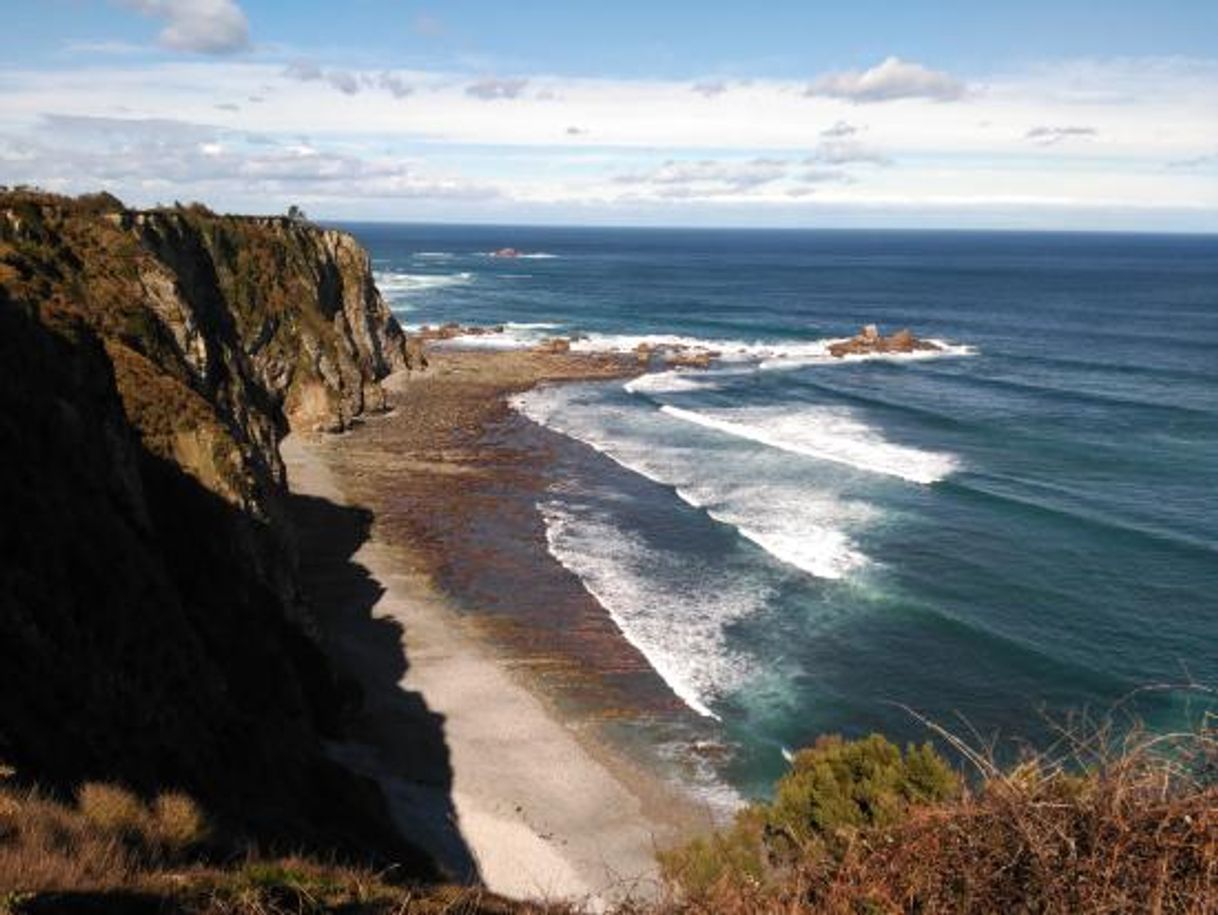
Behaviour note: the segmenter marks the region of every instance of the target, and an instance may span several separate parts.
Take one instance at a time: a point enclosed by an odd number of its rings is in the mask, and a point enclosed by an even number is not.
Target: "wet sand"
[[[546,488],[547,434],[510,411],[505,397],[543,381],[622,377],[635,371],[633,361],[609,357],[507,352],[438,351],[428,371],[389,379],[396,409],[342,436],[290,437],[282,448],[299,506],[304,574],[327,643],[339,666],[362,685],[363,707],[353,739],[332,749],[336,757],[382,782],[403,831],[433,852],[457,879],[478,879],[503,895],[596,900],[657,892],[654,851],[706,825],[706,811],[598,737],[597,726],[614,718],[687,717],[684,708],[575,579],[547,555],[534,501]]]

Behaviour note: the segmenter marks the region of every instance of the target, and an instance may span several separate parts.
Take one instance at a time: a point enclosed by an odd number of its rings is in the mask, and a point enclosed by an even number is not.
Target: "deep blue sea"
[[[828,731],[927,737],[911,710],[959,730],[1042,739],[1068,708],[1103,711],[1142,686],[1193,681],[1218,688],[1218,237],[1002,233],[585,229],[348,224],[371,251],[379,286],[403,324],[505,323],[506,331],[481,345],[528,345],[550,335],[577,336],[576,348],[632,350],[640,341],[681,342],[722,354],[710,371],[660,371],[633,381],[546,387],[517,398],[521,413],[612,460],[574,464],[539,505],[553,556],[576,575],[679,697],[740,748],[723,773],[744,793],[759,793],[783,768],[783,752]],[[864,322],[912,330],[947,346],[936,356],[837,360],[825,355],[825,340],[852,335]],[[1192,707],[1179,693],[1149,693],[1136,706],[1153,727],[1174,726]],[[487,256],[505,245],[520,250],[518,259]]]

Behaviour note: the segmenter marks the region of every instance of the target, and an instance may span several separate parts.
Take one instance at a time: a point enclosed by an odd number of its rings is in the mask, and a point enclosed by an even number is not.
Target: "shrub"
[[[905,753],[880,735],[874,734],[862,740],[848,742],[837,736],[821,737],[813,747],[797,753],[790,772],[778,783],[774,802],[768,809],[768,822],[800,844],[816,839],[832,842],[864,827],[889,825],[900,820],[911,804],[934,802],[947,799],[959,791],[960,779],[929,744],[907,747]]]
[[[149,814],[143,803],[135,794],[121,786],[92,782],[81,785],[77,797],[79,811],[88,822],[104,831],[135,836],[145,833],[149,824]]]
[[[170,852],[176,853],[205,841],[210,831],[206,818],[195,801],[185,794],[174,792],[164,792],[157,796],[152,808],[152,836]]]
[[[738,881],[759,885],[808,855],[840,857],[858,830],[898,823],[913,805],[942,801],[958,795],[962,780],[928,744],[904,750],[876,734],[861,740],[848,742],[837,736],[824,737],[795,756],[790,772],[777,783],[774,802],[750,806],[740,813],[728,831],[697,839],[682,848],[661,854],[661,866],[666,877],[688,891],[702,892],[718,883]]]

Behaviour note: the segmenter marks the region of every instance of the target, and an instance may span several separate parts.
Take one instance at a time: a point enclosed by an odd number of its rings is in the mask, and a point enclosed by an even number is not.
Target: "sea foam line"
[[[709,707],[710,697],[730,689],[747,677],[747,663],[726,646],[723,625],[758,610],[766,596],[735,581],[713,584],[698,593],[691,593],[687,582],[666,590],[664,579],[642,570],[654,557],[643,543],[604,518],[573,511],[555,500],[538,505],[544,521],[549,553],[578,578],[585,589],[609,615],[625,639],[641,653],[652,668],[688,707],[702,716],[718,720],[719,716]]]
[[[474,278],[472,273],[465,271],[453,274],[419,274],[397,271],[375,272],[374,279],[381,292],[387,295],[416,292],[467,283]]]
[[[839,412],[826,408],[813,415],[808,412],[785,414],[767,410],[724,411],[715,414],[690,410],[665,404],[659,408],[661,412],[673,418],[805,457],[838,463],[869,472],[892,476],[922,484],[930,484],[940,480],[958,468],[954,456],[896,445],[883,440],[868,427]]]

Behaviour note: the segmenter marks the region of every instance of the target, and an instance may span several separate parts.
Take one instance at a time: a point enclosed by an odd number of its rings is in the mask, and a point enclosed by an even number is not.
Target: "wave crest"
[[[827,407],[806,408],[794,411],[767,407],[698,411],[665,405],[660,408],[662,413],[677,419],[794,454],[846,465],[864,471],[892,476],[922,484],[937,482],[958,469],[958,460],[951,454],[925,451],[888,442],[871,428],[855,419],[848,409]]]

